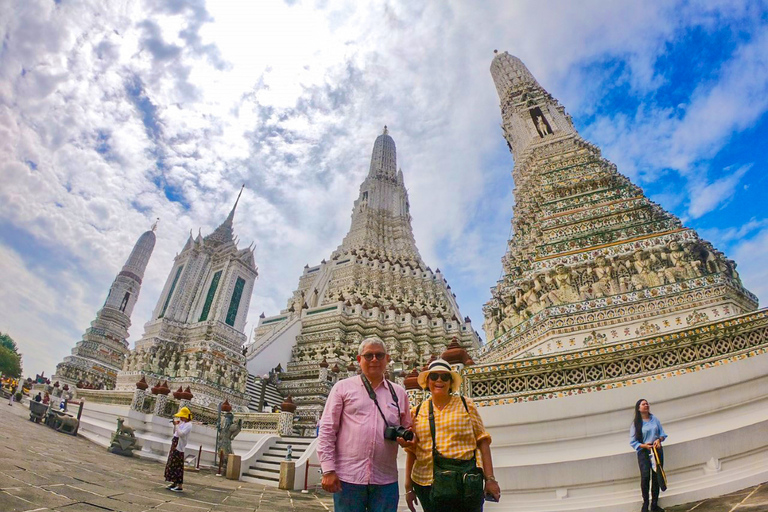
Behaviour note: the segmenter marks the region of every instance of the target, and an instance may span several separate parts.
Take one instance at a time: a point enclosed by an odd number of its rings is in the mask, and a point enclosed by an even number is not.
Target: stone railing
[[[196,422],[215,427],[219,416],[218,410],[202,406],[186,401],[178,401],[170,395],[154,395],[147,393],[141,393],[138,400],[136,392],[124,391],[78,390],[78,397],[88,402],[129,407],[133,407],[144,413],[170,418],[183,406],[189,407]],[[287,423],[287,419],[280,420],[284,413],[239,413],[234,413],[235,421],[239,419],[243,420],[242,430],[255,433],[281,433],[281,426]],[[290,427],[286,426],[284,430]]]
[[[133,398],[133,393],[128,391],[100,390],[77,389],[76,394],[78,399],[83,399],[87,402],[103,403],[104,404],[122,406],[130,406]]]
[[[463,371],[467,395],[472,397],[478,405],[485,406],[547,399],[608,389],[692,372],[768,352],[768,308],[759,311],[666,334],[623,343],[541,357],[517,359],[502,363],[472,366]]]

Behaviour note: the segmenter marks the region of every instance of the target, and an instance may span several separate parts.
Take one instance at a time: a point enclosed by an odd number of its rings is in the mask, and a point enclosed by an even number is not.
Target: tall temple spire
[[[230,212],[224,222],[218,227],[212,233],[205,237],[205,241],[210,241],[218,243],[234,242],[233,224],[235,212],[244,188],[244,184],[243,184],[234,204]]]
[[[397,171],[396,158],[396,149],[395,142],[389,134],[387,126],[385,124],[382,134],[377,137],[374,143],[368,177],[382,176],[391,178],[395,177]]]
[[[402,171],[398,171],[396,163],[396,147],[386,125],[382,134],[376,138],[373,147],[369,173],[361,185],[358,198],[354,203],[350,230],[338,250],[344,252],[352,249],[375,250],[394,258],[402,258],[419,267],[423,266],[412,232],[408,195],[403,179]]]
[[[123,361],[128,352],[127,344],[128,330],[131,324],[130,317],[138,298],[145,271],[156,242],[155,225],[140,236],[122,268],[111,285],[106,301],[89,328],[64,361],[57,366],[55,379],[74,385],[81,381],[97,387],[113,388],[118,370],[122,367]]]
[[[414,364],[423,365],[435,354],[440,354],[455,340],[465,349],[473,351],[479,347],[479,338],[469,319],[461,314],[456,298],[440,270],[434,272],[422,261],[413,236],[408,198],[402,171],[397,169],[395,144],[386,126],[374,142],[369,173],[360,186],[358,198],[354,201],[350,230],[336,250],[316,266],[305,266],[296,289],[279,315],[260,319],[248,351],[249,372],[260,376],[280,363],[286,368],[277,390],[295,398],[300,407],[299,422],[293,426],[300,431],[314,431],[331,385],[329,367],[337,367],[337,375],[354,362],[361,339],[366,336],[379,336],[386,344],[395,368],[410,369]],[[329,366],[318,366],[326,358]]]
[[[577,135],[570,116],[566,114],[563,106],[542,87],[519,58],[504,52],[495,54],[490,69],[499,96],[502,113],[504,135],[516,160],[522,157],[526,150],[537,144],[568,135]]]
[[[756,308],[756,297],[743,288],[733,262],[649,198],[600,155],[600,150],[580,137],[564,107],[542,87],[519,58],[497,51],[490,68],[500,101],[503,134],[514,157],[515,206],[512,222],[514,235],[502,260],[504,276],[492,290],[492,299],[484,306],[486,335],[490,343],[483,349],[485,360],[541,354],[630,339],[674,328],[693,310],[696,318],[738,314]],[[585,312],[581,317],[573,317],[572,311]],[[647,320],[651,311],[657,322]],[[706,294],[692,292],[707,288]]]
[[[225,394],[233,406],[244,407],[247,402],[244,394],[247,374],[241,349],[247,338],[244,334],[249,306],[258,271],[252,249],[238,249],[238,240],[233,233],[234,215],[243,191],[243,185],[225,221],[204,239],[200,234],[193,239],[191,231],[182,249],[175,257],[171,268],[150,320],[145,325],[145,330],[116,380],[117,390],[133,389],[135,382],[142,377],[154,381],[167,381],[173,386],[189,386],[194,396],[193,402],[205,406],[218,403]]]

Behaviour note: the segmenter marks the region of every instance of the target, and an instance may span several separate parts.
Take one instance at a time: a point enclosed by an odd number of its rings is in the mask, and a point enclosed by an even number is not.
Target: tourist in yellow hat
[[[190,422],[191,418],[191,411],[186,407],[182,407],[174,416],[174,433],[164,475],[166,481],[171,482],[167,489],[176,492],[182,492],[183,488],[184,456],[184,452],[192,426]]]
[[[499,501],[500,489],[495,478],[490,449],[491,439],[472,400],[460,395],[461,375],[453,369],[447,361],[439,359],[430,363],[427,369],[418,376],[418,382],[421,387],[430,391],[432,397],[417,407],[413,413],[413,429],[418,440],[415,448],[407,448],[405,487],[408,509],[415,512],[415,505],[419,503],[425,512],[438,512],[446,510],[466,512],[482,512],[484,498]]]

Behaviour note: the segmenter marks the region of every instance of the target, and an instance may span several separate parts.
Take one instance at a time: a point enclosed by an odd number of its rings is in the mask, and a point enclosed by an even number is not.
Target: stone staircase
[[[246,391],[249,401],[248,406],[251,412],[262,412],[258,407],[261,390],[265,382],[261,377],[249,374],[247,378]],[[279,407],[283,403],[283,398],[274,385],[266,380],[266,388],[264,397],[264,401],[270,408],[275,405]]]
[[[279,480],[280,468],[280,464],[286,457],[288,446],[292,446],[292,460],[297,460],[302,456],[314,439],[305,437],[281,437],[273,442],[264,453],[243,472],[242,480],[250,482],[273,487],[277,487]]]

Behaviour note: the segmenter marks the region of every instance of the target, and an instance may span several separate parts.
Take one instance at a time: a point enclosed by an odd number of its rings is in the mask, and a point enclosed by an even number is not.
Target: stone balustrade
[[[130,406],[133,398],[133,393],[125,391],[101,390],[77,389],[76,393],[77,399],[83,399],[89,402],[103,403],[103,404],[123,406]]]
[[[550,356],[518,359],[503,363],[475,365],[464,370],[466,393],[480,406],[485,406],[541,400],[592,392],[670,377],[724,364],[768,352],[768,309],[763,310],[666,334],[579,351],[565,352]]]
[[[134,403],[134,392],[126,391],[78,390],[78,397],[82,398],[89,402],[129,407],[133,404],[136,409],[145,413],[170,418],[183,406],[189,407],[192,413],[194,421],[207,425],[215,426],[218,418],[218,410],[175,399],[170,395],[154,395],[147,393]],[[239,419],[243,420],[242,430],[247,432],[277,434],[281,431],[290,432],[292,425],[292,418],[282,417],[281,413],[244,413],[234,412],[235,422]]]

